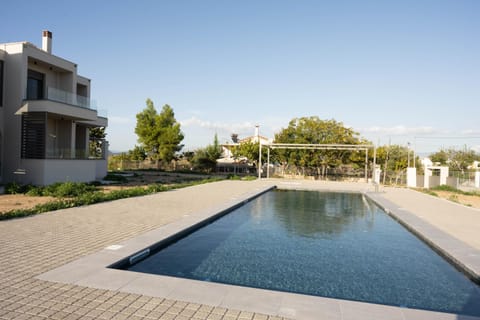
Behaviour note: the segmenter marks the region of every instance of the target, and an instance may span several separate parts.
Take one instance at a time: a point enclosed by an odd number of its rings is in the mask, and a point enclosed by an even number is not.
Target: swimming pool
[[[204,227],[171,244],[155,254],[127,269],[133,271],[151,273],[200,280],[328,297],[423,309],[474,315],[480,315],[480,309],[475,302],[480,300],[479,288],[414,236],[360,194],[295,191],[276,191],[267,193]]]

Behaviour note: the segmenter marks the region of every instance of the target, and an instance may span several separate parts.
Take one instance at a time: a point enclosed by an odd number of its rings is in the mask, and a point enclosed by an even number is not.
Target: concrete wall
[[[441,181],[440,180],[440,176],[430,176],[429,179],[429,188],[431,188],[439,186]]]
[[[96,179],[94,180],[101,180],[107,175],[108,171],[108,162],[105,158],[105,160],[95,160],[91,162],[95,162],[96,166],[96,174],[95,172]]]
[[[5,92],[3,112],[4,116],[3,127],[4,148],[3,153],[3,182],[15,181],[16,177],[13,172],[21,167],[20,160],[21,132],[21,116],[14,114],[22,105],[23,98],[26,94],[27,70],[27,58],[23,54],[24,43],[16,43],[3,46],[9,52],[5,57]]]
[[[0,90],[2,93],[0,104],[0,160],[0,183],[4,182],[3,181],[4,153],[4,110],[3,106],[5,105],[5,100],[4,98],[6,94],[5,89],[5,67],[6,69],[5,59],[6,55],[4,51],[0,49],[0,61],[3,62],[3,66],[2,73],[0,73],[0,78],[1,76],[0,83],[1,87]]]
[[[417,175],[416,178],[416,184],[417,188],[423,188],[424,186],[424,176],[422,175]]]
[[[84,160],[38,159],[22,159],[22,166],[25,170],[25,174],[15,175],[15,181],[22,184],[45,185],[51,184],[57,182],[65,182],[69,181],[74,182],[89,182],[101,179],[107,174],[106,165],[107,167],[106,160]],[[96,176],[102,176],[99,178]]]
[[[459,182],[457,177],[448,177],[447,180],[446,184],[451,187],[456,188],[458,188]]]

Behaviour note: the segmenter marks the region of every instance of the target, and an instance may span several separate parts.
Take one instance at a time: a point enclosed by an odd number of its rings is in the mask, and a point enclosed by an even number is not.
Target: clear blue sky
[[[212,142],[215,131],[223,143],[233,131],[243,137],[253,134],[255,124],[259,124],[262,135],[271,137],[295,117],[316,115],[323,119],[334,119],[350,126],[375,143],[416,143],[419,152],[436,150],[440,147],[459,146],[480,147],[480,133],[480,0],[417,0],[261,1],[257,0],[225,1],[221,0],[161,1],[2,1],[2,17],[0,21],[0,42],[28,41],[41,46],[41,30],[47,29],[53,32],[53,53],[79,64],[79,74],[92,79],[92,98],[98,101],[99,109],[107,109],[109,118],[108,137],[112,151],[123,151],[133,148],[136,142],[135,115],[145,107],[145,99],[151,98],[159,111],[166,102],[172,106],[185,134],[185,149],[194,149]],[[443,140],[435,137],[456,137]]]

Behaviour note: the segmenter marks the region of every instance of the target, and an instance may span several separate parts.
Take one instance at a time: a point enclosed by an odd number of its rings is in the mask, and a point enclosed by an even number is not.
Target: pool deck
[[[480,268],[480,210],[469,208],[414,191],[400,188],[381,188],[377,194],[371,185],[366,184],[281,180],[256,181],[224,181],[141,197],[120,200],[89,206],[56,211],[31,217],[0,222],[0,319],[280,319],[284,318],[307,319],[474,319],[478,318],[326,298],[313,297],[164,277],[165,282],[154,276],[104,268],[111,263],[144,248],[146,243],[154,243],[159,235],[168,236],[172,232],[215,214],[275,185],[284,189],[297,189],[365,192],[376,202],[448,256],[452,260],[468,268],[473,276],[478,275]],[[155,283],[167,284],[159,288]],[[136,274],[133,279],[125,274]]]

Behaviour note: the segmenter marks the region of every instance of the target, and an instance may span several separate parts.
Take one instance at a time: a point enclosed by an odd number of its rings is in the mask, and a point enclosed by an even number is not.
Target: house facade
[[[26,184],[44,185],[59,182],[71,181],[78,182],[88,182],[103,178],[107,173],[108,142],[104,141],[96,141],[96,149],[91,147],[91,128],[105,128],[108,124],[108,119],[98,114],[90,99],[91,81],[77,74],[77,65],[52,54],[52,33],[44,30],[41,49],[28,42],[6,43],[0,46],[0,183],[16,182]]]

